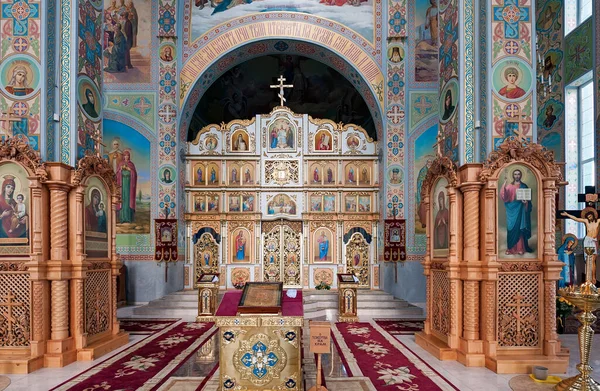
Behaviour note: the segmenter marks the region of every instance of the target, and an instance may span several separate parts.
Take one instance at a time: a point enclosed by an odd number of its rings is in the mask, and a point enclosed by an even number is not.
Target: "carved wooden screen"
[[[197,242],[194,246],[194,259],[195,281],[198,281],[202,273],[219,273],[219,247],[218,245],[210,233],[203,233]]]
[[[85,327],[86,331],[90,337],[96,335],[100,334],[110,329],[111,323],[111,270],[93,270],[87,272],[87,278],[85,282]]]
[[[520,273],[499,274],[497,301],[497,316],[498,344],[502,347],[539,347],[541,339],[540,332],[543,320],[540,311],[540,299],[539,294],[541,287],[541,273],[524,274]]]
[[[365,238],[360,233],[356,232],[352,236],[346,245],[346,272],[355,274],[359,280],[359,288],[370,288],[370,277],[369,268],[370,264],[369,255],[369,245]]]
[[[432,270],[431,273],[432,295],[432,301],[431,305],[432,311],[431,316],[431,324],[432,330],[436,332],[443,339],[449,335],[451,318],[450,313],[451,304],[450,283],[446,270]]]
[[[5,347],[24,347],[30,345],[30,301],[31,297],[30,292],[30,287],[29,274],[23,264],[12,264],[16,271],[0,271],[0,314],[0,346]]]

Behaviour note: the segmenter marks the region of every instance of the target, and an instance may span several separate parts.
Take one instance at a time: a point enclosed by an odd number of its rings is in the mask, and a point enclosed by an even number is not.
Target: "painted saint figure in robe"
[[[443,191],[439,191],[438,200],[439,208],[436,214],[434,224],[435,235],[434,238],[434,249],[448,249],[448,220],[449,212],[445,204],[445,195]]]
[[[516,168],[512,173],[513,181],[509,184],[506,175],[503,184],[500,190],[500,197],[505,204],[506,212],[507,248],[505,255],[521,255],[535,251],[529,247],[528,241],[531,237],[531,222],[532,202],[529,200],[517,200],[517,190],[530,188],[522,180],[522,171]]]
[[[129,150],[125,150],[123,153],[123,159],[116,173],[118,185],[121,187],[121,204],[118,211],[119,221],[121,223],[133,223],[135,215],[136,205],[137,178],[138,174],[135,165],[131,160],[131,154]]]
[[[563,239],[563,244],[557,249],[558,258],[564,265],[561,271],[560,278],[558,282],[560,288],[574,285],[575,281],[575,258],[574,249],[577,244],[577,238],[571,234],[567,234]]]
[[[246,241],[245,237],[244,239],[243,231],[240,230],[237,235],[235,239],[236,253],[236,260],[240,261],[244,261],[245,257]]]
[[[32,93],[34,89],[29,86],[28,71],[28,67],[24,65],[18,65],[13,68],[11,78],[6,87],[6,91],[13,95],[18,96],[26,96]]]
[[[425,17],[426,20],[425,25],[425,29],[429,29],[431,36],[431,44],[437,47],[438,35],[438,15],[437,0],[430,0],[430,7],[427,9]]]
[[[499,94],[507,98],[512,99],[516,99],[524,96],[526,92],[516,84],[519,77],[519,71],[514,67],[507,67],[504,72],[504,76],[508,84],[499,90]]]
[[[323,261],[323,262],[327,261],[329,248],[329,240],[326,235],[325,231],[321,231],[320,236],[317,241],[318,242],[319,254],[319,261]]]
[[[2,192],[0,196],[0,218],[2,221],[0,228],[0,238],[22,238],[27,237],[27,214],[20,216],[17,203],[14,198],[14,194],[16,187],[15,177],[11,175],[5,175],[2,184]]]
[[[196,181],[198,184],[202,184],[204,181],[203,176],[203,172],[202,167],[198,167],[197,171],[196,172]]]

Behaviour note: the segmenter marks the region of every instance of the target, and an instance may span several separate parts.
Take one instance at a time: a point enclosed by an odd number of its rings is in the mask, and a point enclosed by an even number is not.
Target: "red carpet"
[[[80,374],[55,388],[52,390],[117,390],[121,391],[146,390],[155,390],[180,366],[218,330],[213,327],[213,323],[194,323],[180,322],[152,335],[133,345],[105,361]]]
[[[346,346],[353,356],[354,360],[347,358],[348,362],[353,361],[357,363],[353,368],[349,368],[354,376],[367,376],[377,390],[386,391],[398,390],[409,391],[459,390],[393,337],[389,335],[385,336],[369,323],[336,323],[334,328],[340,331],[338,336],[334,330],[334,335],[344,354],[346,354]]]
[[[423,320],[396,319],[375,319],[376,323],[381,327],[387,332],[393,335],[402,335],[413,334],[423,329],[424,324]]]
[[[121,329],[131,334],[136,334],[140,335],[151,334],[162,330],[171,325],[180,319],[144,319],[128,318],[124,318],[119,320]]]

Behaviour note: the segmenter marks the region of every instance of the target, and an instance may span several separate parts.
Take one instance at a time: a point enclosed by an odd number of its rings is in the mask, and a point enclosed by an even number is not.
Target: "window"
[[[566,208],[572,210],[580,209],[586,205],[578,203],[577,194],[584,192],[585,186],[593,186],[595,182],[595,171],[596,167],[594,157],[595,141],[593,108],[594,104],[594,95],[593,82],[589,80],[578,87],[567,88],[566,108],[566,130],[566,172],[569,183],[566,193]],[[568,220],[566,227],[566,232],[575,234],[579,237],[583,237],[585,233],[583,225]]]
[[[592,16],[593,0],[565,0],[565,20],[566,24],[565,29],[565,35],[567,35],[573,30],[587,19]]]

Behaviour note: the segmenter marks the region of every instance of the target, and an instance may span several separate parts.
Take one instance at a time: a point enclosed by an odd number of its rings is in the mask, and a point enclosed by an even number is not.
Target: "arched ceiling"
[[[329,119],[337,122],[350,123],[362,126],[373,139],[377,139],[375,124],[368,106],[361,94],[347,78],[331,67],[315,59],[296,54],[269,54],[247,60],[231,68],[214,81],[202,96],[193,113],[187,135],[188,141],[194,140],[199,130],[209,124],[226,123],[234,119],[249,119],[258,114],[268,113],[281,103],[277,95],[280,90],[269,88],[273,84],[279,84],[276,79],[282,74],[286,79],[285,84],[293,84],[295,87],[285,90],[286,106],[296,113],[308,114],[314,118]]]

